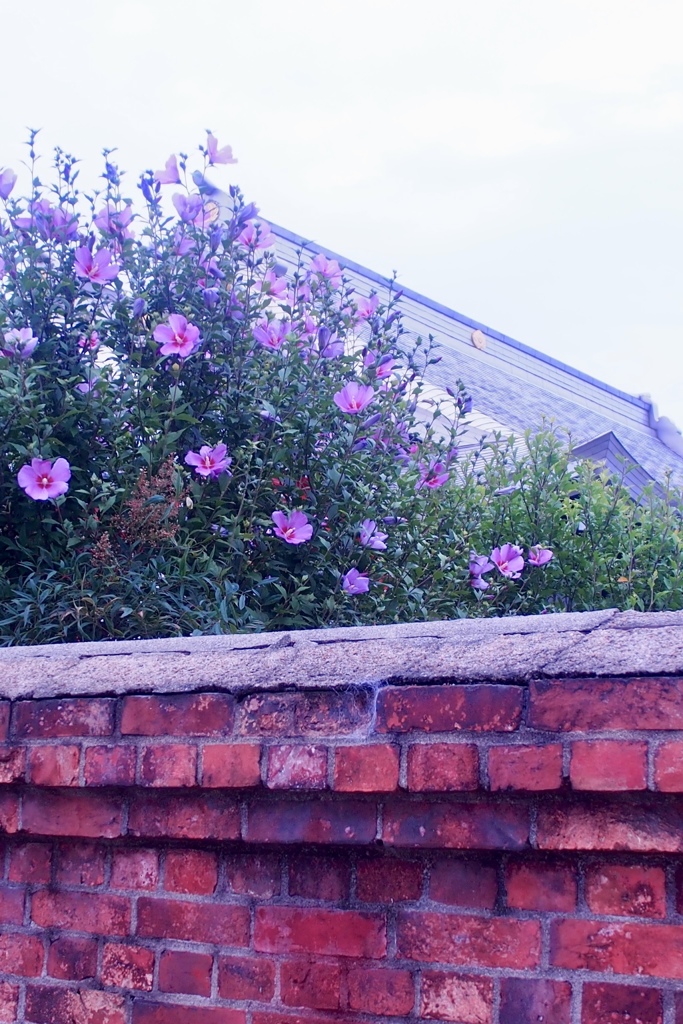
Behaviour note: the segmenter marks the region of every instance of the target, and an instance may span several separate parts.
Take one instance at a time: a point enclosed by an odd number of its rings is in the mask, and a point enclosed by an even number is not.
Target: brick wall
[[[45,1024],[373,1024],[395,1020],[438,1020],[468,1024],[683,1024],[683,677],[552,679],[515,684],[387,685],[372,688],[49,699],[0,702],[0,1021]]]

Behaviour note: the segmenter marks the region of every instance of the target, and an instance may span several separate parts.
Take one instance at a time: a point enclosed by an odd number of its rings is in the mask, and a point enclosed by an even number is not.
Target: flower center
[[[51,476],[45,475],[38,479],[38,483],[40,487],[47,488],[51,485]]]

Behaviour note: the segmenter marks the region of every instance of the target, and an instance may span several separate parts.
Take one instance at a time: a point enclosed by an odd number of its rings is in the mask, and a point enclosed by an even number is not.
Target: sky
[[[207,0],[195,5],[173,1],[33,0],[30,7],[5,2],[2,13],[4,97],[0,110],[0,166],[19,166],[27,126],[39,128],[45,154],[56,144],[82,158],[82,180],[95,182],[102,147],[117,147],[120,164],[130,172],[130,195],[139,170],[161,167],[171,152],[194,152],[208,127],[235,151],[239,164],[214,170],[217,185],[238,184],[268,219],[386,275],[396,270],[402,284],[632,394],[650,394],[660,410],[683,427],[683,52],[683,6],[679,0],[487,0],[473,5],[470,0]]]

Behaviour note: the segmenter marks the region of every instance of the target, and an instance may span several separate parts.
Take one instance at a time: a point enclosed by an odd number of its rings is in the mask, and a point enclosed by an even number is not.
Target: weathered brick
[[[496,901],[498,888],[497,876],[495,867],[482,863],[480,858],[474,860],[450,859],[437,860],[432,869],[430,883],[430,899],[453,906],[481,909],[493,909]]]
[[[14,833],[18,830],[19,812],[19,798],[17,794],[8,792],[0,792],[0,833]]]
[[[185,839],[211,839],[226,840],[240,838],[240,820],[239,807],[234,800],[219,793],[203,793],[176,795],[161,793],[142,793],[131,804],[129,820],[129,833],[139,837],[149,837]]]
[[[269,748],[266,785],[271,789],[323,789],[327,787],[327,765],[328,753],[325,747],[297,745],[287,745]]]
[[[646,742],[606,740],[594,740],[592,741],[576,741],[571,744],[570,779],[573,788],[577,790],[604,791],[624,791],[643,790],[647,788],[647,746]]]
[[[129,900],[123,897],[104,894],[96,894],[84,892],[57,892],[49,890],[40,890],[32,895],[31,917],[34,923],[41,927],[72,930],[107,935],[127,935],[130,929],[131,911]]]
[[[0,746],[0,784],[11,784],[19,781],[23,781],[26,768],[26,749],[22,747]]]
[[[134,847],[113,850],[112,855],[111,887],[115,889],[139,889],[148,890],[157,888],[159,877],[159,856],[155,850]]]
[[[347,859],[322,857],[305,854],[293,859],[289,866],[289,894],[296,897],[329,901],[341,901],[348,898],[350,887],[350,864]]]
[[[13,882],[29,882],[33,884],[47,884],[51,879],[52,847],[44,843],[26,843],[10,849],[9,880]]]
[[[363,734],[369,728],[371,717],[371,702],[369,693],[365,691],[348,692],[326,691],[314,691],[301,693],[249,695],[239,707],[236,731],[243,736],[260,736],[304,737]]]
[[[169,891],[200,895],[209,895],[215,891],[218,880],[218,858],[214,852],[193,850],[172,850],[166,853],[164,883],[164,888]]]
[[[19,986],[8,982],[0,982],[0,1020],[1,1022],[10,1024],[16,1020],[18,1010]]]
[[[314,801],[289,802],[255,801],[248,808],[247,839],[252,842],[275,843],[318,843],[363,844],[374,840],[376,833],[376,808],[368,803],[349,800],[343,802],[318,799]]]
[[[209,996],[211,992],[211,975],[213,960],[211,954],[176,951],[166,951],[161,954],[159,966],[159,990],[163,992],[204,996]]]
[[[54,986],[38,985],[28,985],[26,993],[26,1020],[48,1024],[65,1024],[72,1021],[76,1024],[125,1024],[126,1020],[125,998],[120,995],[87,988],[74,989]]]
[[[103,885],[105,877],[106,852],[103,847],[92,843],[82,843],[73,842],[66,844],[61,844],[57,847],[55,876],[56,882],[60,885],[81,885],[93,887]]]
[[[506,867],[505,878],[508,906],[513,909],[562,912],[570,912],[576,908],[577,898],[576,869],[569,865],[544,863],[536,860],[511,861]]]
[[[375,960],[386,955],[386,923],[383,915],[340,910],[305,909],[293,907],[270,906],[256,908],[254,935],[254,948],[260,952],[277,953],[308,953],[320,955],[363,957]]]
[[[47,973],[52,977],[63,980],[82,980],[95,977],[97,972],[97,939],[91,938],[60,936],[50,943],[47,961]]]
[[[490,787],[494,791],[506,790],[547,791],[558,789],[562,783],[562,748],[560,744],[546,744],[537,746],[519,746],[511,745],[489,747],[488,758]]]
[[[29,791],[23,797],[23,830],[29,834],[91,838],[114,838],[122,835],[123,808],[121,799],[87,791],[61,792]]]
[[[151,991],[153,986],[154,952],[144,947],[121,943],[106,943],[103,948],[101,978],[104,985],[144,991]]]
[[[0,935],[0,972],[29,977],[39,976],[41,972],[44,956],[44,947],[42,939],[33,934],[5,933]]]
[[[675,994],[675,1014],[676,1012],[675,1024],[683,1024],[683,992]]]
[[[551,922],[551,965],[574,970],[582,969],[601,972],[605,971],[628,975],[642,975],[683,980],[683,925],[647,924],[630,921],[621,923],[569,919]]]
[[[142,785],[156,787],[191,787],[196,785],[197,771],[197,747],[185,744],[160,744],[144,747],[140,753],[140,781]]]
[[[250,788],[260,785],[260,746],[256,744],[236,743],[238,744],[218,744],[204,745],[202,756],[202,770],[201,783],[203,787],[242,788]]]
[[[87,786],[127,786],[135,784],[136,748],[131,745],[99,745],[86,747],[84,759],[84,777]]]
[[[80,748],[74,745],[46,745],[32,748],[29,752],[28,770],[29,780],[32,784],[42,786],[77,786],[79,782],[79,770]]]
[[[383,832],[384,842],[390,845],[409,847],[428,847],[462,849],[496,849],[519,850],[527,847],[529,834],[529,812],[526,807],[478,803],[416,803],[395,800],[387,802],[384,813]]]
[[[249,939],[249,911],[247,907],[216,903],[202,903],[179,900],[169,900],[140,897],[138,901],[138,912],[137,935],[146,938],[169,938],[237,947],[247,946]]]
[[[226,876],[229,887],[235,894],[251,896],[264,899],[269,899],[280,894],[281,888],[281,870],[279,857],[275,854],[249,853],[245,854],[228,854],[226,858]]]
[[[479,788],[479,756],[476,746],[469,744],[412,744],[408,750],[407,769],[408,789],[412,791],[471,791]]]
[[[441,971],[424,971],[422,975],[420,1013],[423,1018],[450,1021],[456,1021],[460,1024],[492,1024],[494,999],[493,982],[490,978],[479,978],[451,974]],[[521,1018],[514,1024],[523,1024]]]
[[[683,730],[683,678],[659,678],[647,677],[631,679],[571,679],[535,681],[530,684],[529,724],[534,728],[548,731],[647,730]]]
[[[19,924],[23,922],[26,891],[24,887],[8,887],[0,882],[0,925]]]
[[[106,698],[72,698],[64,699],[31,700],[15,702],[11,730],[14,736],[24,738],[50,738],[86,736],[110,736],[114,731],[115,700]]]
[[[656,789],[662,792],[683,792],[683,741],[666,741],[654,753],[654,780]]]
[[[252,1024],[367,1024],[367,1018],[350,1015],[346,1013],[340,1018],[339,1014],[316,1013],[313,1015],[306,1010],[301,1014],[294,1012],[257,1011],[252,1014]]]
[[[132,1024],[245,1024],[246,1016],[244,1011],[226,1008],[203,1008],[175,1004],[171,1005],[154,1002],[136,1002],[133,1007]]]
[[[220,736],[231,734],[234,720],[234,698],[225,694],[181,694],[166,696],[129,696],[124,698],[121,725],[122,735],[163,736],[171,735],[192,736]]]
[[[393,858],[385,857],[358,861],[357,869],[356,893],[359,900],[375,903],[391,903],[419,899],[422,891],[423,868],[420,862],[398,860]]]
[[[280,970],[280,986],[282,1002],[287,1006],[329,1010],[338,1010],[340,1006],[340,991],[342,975],[340,965],[297,960],[283,963]]]
[[[641,916],[657,918],[666,918],[666,880],[663,868],[644,865],[623,865],[604,863],[590,866],[586,869],[585,882],[585,893],[588,906],[593,913],[604,915],[631,916]]]
[[[494,684],[476,684],[472,685],[444,684],[440,685],[388,687],[380,691],[377,704],[377,731],[402,733],[417,730],[429,732],[449,732],[454,730],[485,731],[515,731],[520,725],[523,690],[519,687]]]
[[[608,984],[585,982],[582,995],[582,1024],[606,1024],[606,1022],[622,1022],[626,1024],[663,1024],[663,1003],[661,991],[649,988],[640,988],[627,985]]]
[[[374,793],[392,792],[397,789],[399,776],[399,754],[398,749],[388,744],[373,744],[365,746],[338,747],[335,752],[334,775],[334,789],[341,792]]]
[[[546,1021],[550,1024],[571,1024],[571,986],[568,982],[540,979],[504,978],[501,981],[501,997],[499,1015],[499,1024],[525,1024],[537,1021]],[[608,1024],[604,1019],[600,1024]]]
[[[413,960],[442,963],[465,967],[474,966],[521,969],[538,967],[540,960],[540,925],[539,921],[478,917],[460,914],[408,911],[400,911],[397,920],[397,941],[399,954]]]
[[[0,742],[5,742],[9,733],[9,729],[11,705],[9,701],[4,701],[0,700]]]
[[[352,1010],[383,1016],[403,1016],[411,1013],[414,1005],[414,984],[412,974],[408,970],[363,967],[349,970],[347,980],[348,984],[349,1006]]]
[[[654,852],[658,853],[683,852],[683,810],[673,806],[632,805],[602,802],[597,806],[565,803],[560,806],[539,808],[537,827],[537,844],[540,849],[553,850],[576,850],[631,851],[639,853]]]
[[[220,998],[230,1000],[252,1000],[264,1002],[270,1002],[273,997],[275,988],[275,965],[270,958],[243,957],[220,957],[219,964],[218,985]]]

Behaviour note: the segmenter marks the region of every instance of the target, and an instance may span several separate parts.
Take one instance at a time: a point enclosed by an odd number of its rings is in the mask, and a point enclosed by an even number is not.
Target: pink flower
[[[261,283],[261,291],[276,299],[280,299],[286,295],[288,288],[286,276],[279,276],[273,268],[267,270]]]
[[[336,405],[344,412],[351,414],[358,414],[364,411],[373,400],[375,393],[373,388],[369,385],[365,385],[354,382],[350,382],[340,391],[334,394],[333,399]]]
[[[99,335],[97,331],[92,331],[89,337],[87,338],[83,335],[78,338],[78,347],[83,351],[93,351],[97,349],[100,343]]]
[[[274,511],[270,517],[275,524],[274,534],[290,544],[297,545],[307,542],[312,538],[313,528],[308,522],[308,517],[302,512],[295,510],[286,515],[283,511]]]
[[[255,341],[263,347],[275,352],[280,349],[285,341],[287,335],[292,327],[287,321],[271,322],[263,320],[258,323],[253,329],[253,336]]]
[[[367,298],[360,296],[356,297],[356,320],[366,320],[375,313],[379,305],[379,298],[376,293]]]
[[[222,473],[227,471],[232,462],[231,458],[227,456],[227,446],[221,443],[212,448],[207,445],[202,446],[198,453],[190,450],[185,457],[185,463],[194,467],[197,474],[204,477],[217,477]]]
[[[106,249],[100,249],[94,256],[88,247],[84,246],[75,251],[75,272],[78,276],[86,279],[95,284],[105,284],[115,279],[121,269],[120,265],[111,262],[111,253]]]
[[[386,550],[386,544],[383,542],[387,539],[388,534],[381,532],[377,529],[377,522],[366,518],[361,525],[358,538],[360,544],[374,550]]]
[[[262,249],[266,249],[275,244],[276,238],[272,232],[269,224],[264,221],[258,221],[250,220],[244,227],[237,237],[238,241],[249,248]]]
[[[53,207],[46,198],[31,202],[28,214],[15,217],[13,223],[19,230],[26,231],[37,229],[42,238],[65,242],[74,239],[78,233],[78,219],[73,210],[65,210],[60,207]]]
[[[174,153],[167,159],[164,170],[154,172],[154,179],[160,184],[180,184],[181,181],[178,169],[177,160]]]
[[[554,556],[551,549],[542,547],[541,545],[534,545],[529,550],[529,556],[527,560],[530,565],[537,566],[542,566],[550,562]]]
[[[488,589],[489,583],[482,579],[483,574],[487,573],[494,569],[494,565],[486,556],[478,555],[471,551],[469,564],[470,580],[473,589],[482,590]]]
[[[370,585],[370,581],[367,574],[362,574],[355,567],[348,570],[344,575],[342,579],[342,588],[348,595],[356,595],[368,592]]]
[[[22,359],[29,359],[38,344],[38,338],[33,335],[31,328],[22,328],[20,329],[14,329],[4,334],[4,345],[0,347],[0,352],[3,356],[10,357],[16,356]]]
[[[420,467],[420,477],[416,485],[416,490],[426,487],[431,489],[435,489],[446,483],[449,478],[449,473],[445,464],[441,462],[435,462],[427,466],[421,462]]]
[[[202,197],[197,194],[184,195],[176,192],[172,197],[172,201],[182,221],[196,226],[203,227],[204,221],[204,213]]]
[[[318,349],[321,358],[326,359],[338,358],[344,354],[344,341],[338,338],[337,334],[330,331],[328,327],[323,326],[318,329]]]
[[[339,263],[335,260],[328,260],[321,252],[312,259],[310,266],[310,271],[326,279],[332,289],[336,289],[342,284],[342,273]]]
[[[233,164],[238,162],[233,156],[231,146],[228,145],[218,150],[218,142],[211,132],[207,132],[207,153],[209,160],[209,165],[224,164]]]
[[[126,205],[121,209],[117,209],[114,203],[110,201],[99,211],[93,222],[103,233],[115,235],[122,239],[128,239],[133,238],[133,233],[128,226],[134,215],[132,205]]]
[[[23,488],[29,497],[36,500],[45,500],[57,497],[67,492],[71,471],[68,461],[63,458],[58,458],[53,464],[48,460],[34,458],[30,465],[26,465],[21,468],[17,476],[18,485]]]
[[[490,556],[491,559],[497,567],[502,575],[511,579],[518,579],[524,567],[524,561],[522,548],[508,543],[500,547],[494,548]]]
[[[17,175],[9,168],[0,170],[0,199],[7,200],[13,189],[17,179]]]
[[[167,323],[158,325],[153,332],[154,340],[161,343],[159,355],[173,355],[185,359],[196,351],[200,344],[200,335],[199,328],[188,322],[186,318],[179,314],[169,314]]]

